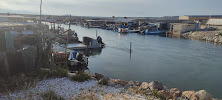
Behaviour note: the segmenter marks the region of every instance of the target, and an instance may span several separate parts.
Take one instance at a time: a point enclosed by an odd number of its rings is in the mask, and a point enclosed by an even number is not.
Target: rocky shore
[[[198,31],[196,32],[189,32],[182,34],[181,35],[186,38],[190,39],[201,40],[215,43],[222,44],[222,32],[218,31]]]
[[[17,91],[13,93],[9,93],[8,95],[0,95],[0,100],[10,100],[23,99],[28,100],[26,99],[39,100],[43,100],[43,98],[41,94],[48,91],[54,91],[56,95],[60,96],[66,100],[77,100],[81,99],[96,100],[129,100],[127,99],[136,100],[160,100],[158,99],[165,100],[199,100],[217,100],[219,99],[212,98],[211,94],[207,93],[205,90],[195,91],[181,91],[177,88],[173,88],[169,89],[160,82],[158,81],[153,81],[149,83],[145,82],[130,81],[126,81],[118,79],[114,79],[108,78],[101,74],[97,73],[96,73],[88,80],[83,82],[71,81],[69,77],[58,78],[46,79],[38,82],[34,87],[24,90]],[[73,75],[69,76],[70,77]]]

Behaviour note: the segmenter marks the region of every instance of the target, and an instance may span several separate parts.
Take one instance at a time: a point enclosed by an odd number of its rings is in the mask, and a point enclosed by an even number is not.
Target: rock
[[[207,93],[205,90],[201,90],[197,92],[193,95],[196,95],[197,96],[199,100],[212,100],[212,98],[211,94]]]
[[[116,87],[115,86],[116,84],[111,80],[108,81],[108,86]]]
[[[94,77],[98,80],[103,79],[101,78],[105,78],[105,76],[101,74],[97,73],[96,72]]]
[[[184,91],[183,93],[182,91],[182,96],[188,99],[191,99],[192,97],[195,93],[195,91]]]
[[[108,85],[109,79],[110,78],[103,78],[101,79],[97,82],[101,85]]]
[[[68,73],[67,76],[71,78],[72,77],[76,75],[76,73]]]
[[[123,87],[126,89],[130,88],[131,87],[136,87],[141,85],[141,83],[140,82],[130,81]]]
[[[161,96],[162,96],[167,99],[168,99],[172,98],[170,96],[170,92],[167,90],[161,90],[156,93]]]
[[[170,89],[170,94],[173,99],[176,99],[182,95],[182,93],[179,89],[175,88],[171,88],[173,89]]]
[[[118,79],[112,79],[113,82],[120,85],[124,86],[129,82],[125,81]]]
[[[140,85],[139,90],[145,90],[149,89],[149,83],[145,82],[144,82]]]
[[[157,81],[153,81],[149,83],[149,86],[150,90],[156,90],[154,89],[160,90],[164,89],[164,88],[161,82]]]

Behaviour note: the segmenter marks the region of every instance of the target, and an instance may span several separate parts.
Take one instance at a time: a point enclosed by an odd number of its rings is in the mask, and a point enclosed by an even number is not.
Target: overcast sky
[[[121,17],[127,16],[127,17],[131,16],[140,17],[149,17],[170,16],[193,15],[207,15],[211,14],[216,15],[222,15],[222,0],[43,0],[43,4],[42,8],[43,10],[43,14],[47,14],[62,15],[69,14],[77,16],[123,16]],[[39,12],[39,8],[40,0],[0,0],[0,12],[3,13],[9,12],[24,13],[30,13],[32,12],[37,14]]]

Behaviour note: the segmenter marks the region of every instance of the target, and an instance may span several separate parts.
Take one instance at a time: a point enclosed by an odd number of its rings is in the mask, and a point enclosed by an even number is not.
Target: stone
[[[173,89],[170,89],[170,94],[173,99],[176,99],[182,95],[182,93],[179,89],[175,88],[171,88]]]
[[[196,95],[198,98],[198,100],[212,100],[212,98],[211,94],[208,93],[204,90],[200,90],[193,95]]]
[[[184,91],[183,93],[182,91],[182,96],[188,99],[191,99],[192,97],[195,93],[195,91]]]
[[[118,79],[112,79],[113,82],[120,85],[124,86],[129,82],[125,81]]]
[[[126,89],[130,88],[131,87],[136,87],[141,85],[141,83],[140,82],[130,81],[123,87]]]
[[[105,78],[105,76],[101,74],[97,73],[96,72],[94,77],[97,78],[95,79],[99,81],[100,79]]]
[[[110,78],[103,78],[101,79],[97,82],[101,85],[108,85],[109,79]]]
[[[149,83],[149,86],[150,90],[156,90],[154,89],[160,90],[164,89],[164,88],[161,82],[157,81],[153,81]]]
[[[140,85],[139,90],[143,89],[144,90],[150,89],[149,88],[149,83],[145,82],[144,82]]]
[[[72,77],[76,75],[76,73],[68,73],[67,76],[71,78]]]
[[[170,92],[167,90],[159,90],[157,93],[157,94],[162,96],[167,99],[168,99],[172,98],[170,96]]]

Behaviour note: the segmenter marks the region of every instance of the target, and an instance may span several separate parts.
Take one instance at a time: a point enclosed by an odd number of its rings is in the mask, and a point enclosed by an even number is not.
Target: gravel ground
[[[125,88],[117,88],[108,86],[104,86],[98,85],[96,80],[91,80],[83,82],[76,82],[72,81],[68,78],[56,78],[52,79],[49,79],[43,80],[37,83],[34,87],[27,90],[18,91],[8,95],[2,96],[0,96],[0,100],[14,100],[19,98],[26,99],[38,100],[42,100],[41,94],[50,90],[54,91],[56,94],[62,97],[67,100],[73,99],[75,96],[75,98],[83,94],[95,94],[96,97],[101,100],[109,98],[116,99],[134,99],[140,100],[145,99],[145,97],[138,95],[134,95],[130,93],[126,92],[127,91],[123,89]]]

